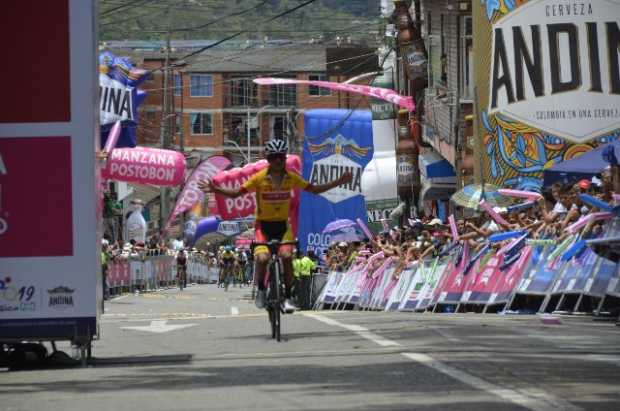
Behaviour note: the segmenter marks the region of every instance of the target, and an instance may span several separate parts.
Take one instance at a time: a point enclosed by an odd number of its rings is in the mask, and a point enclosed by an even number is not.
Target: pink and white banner
[[[199,164],[188,178],[182,191],[178,198],[177,202],[164,228],[164,233],[169,229],[170,225],[179,214],[185,212],[198,202],[204,201],[204,193],[198,188],[197,183],[201,180],[210,180],[222,170],[229,166],[231,162],[226,158],[222,156],[212,156]]]
[[[148,184],[160,186],[176,186],[182,182],[185,170],[185,161],[184,156],[180,153],[175,151],[143,147],[137,147],[133,148],[125,148],[113,149],[106,163],[106,167],[102,169],[102,175],[103,179],[128,182],[140,184]]]
[[[393,90],[384,88],[361,85],[339,83],[335,82],[308,80],[302,80],[278,78],[259,78],[253,80],[256,84],[263,85],[299,84],[306,84],[346,92],[359,94],[384,100],[405,108],[411,112],[415,111],[415,105],[411,96],[402,96],[398,94]]]

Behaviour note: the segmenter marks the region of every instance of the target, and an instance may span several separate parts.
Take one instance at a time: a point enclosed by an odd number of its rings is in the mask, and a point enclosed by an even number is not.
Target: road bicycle
[[[187,271],[185,267],[179,266],[181,267],[177,267],[177,271],[178,283],[180,291],[184,291],[182,290],[187,286],[186,281],[187,283]]]
[[[223,280],[223,285],[226,292],[227,292],[231,281],[233,282],[233,287],[234,285],[234,263],[230,260],[223,260],[222,274]]]
[[[268,246],[270,253],[270,258],[268,264],[265,281],[267,282],[266,299],[265,305],[268,313],[271,329],[271,336],[279,342],[281,341],[281,315],[285,313],[282,307],[286,298],[286,294],[285,285],[282,277],[283,273],[282,261],[278,254],[280,246],[291,245],[298,247],[298,241],[290,241],[282,242],[275,240],[261,243],[257,242],[251,244],[252,253],[255,247],[260,246]]]

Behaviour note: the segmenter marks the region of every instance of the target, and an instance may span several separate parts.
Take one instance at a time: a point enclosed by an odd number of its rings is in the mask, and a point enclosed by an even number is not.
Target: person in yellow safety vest
[[[301,253],[299,250],[295,250],[295,257],[293,260],[293,274],[296,280],[298,281],[301,275],[301,261],[302,261],[301,257]]]
[[[310,291],[311,293],[312,272],[316,267],[316,263],[307,255],[300,258],[301,253],[299,253],[297,258],[293,262],[294,271],[297,281],[297,293],[298,303],[301,309],[310,309],[311,300]],[[311,250],[309,253],[313,253]]]
[[[310,257],[306,255],[300,261],[300,276],[304,277],[310,277],[312,273],[312,271],[316,268],[316,264]]]

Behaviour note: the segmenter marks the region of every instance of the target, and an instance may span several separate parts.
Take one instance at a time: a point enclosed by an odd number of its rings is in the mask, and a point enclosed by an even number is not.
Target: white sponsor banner
[[[612,0],[559,2],[555,0],[532,0],[493,24],[493,55],[490,70],[489,113],[500,112],[534,127],[575,142],[582,142],[620,128],[620,89],[619,52],[620,30],[619,26],[620,0]]]
[[[400,305],[401,301],[406,300],[406,293],[408,289],[416,270],[410,269],[405,271],[401,272],[398,283],[394,288],[391,293],[385,308],[386,311],[392,310],[396,310]]]

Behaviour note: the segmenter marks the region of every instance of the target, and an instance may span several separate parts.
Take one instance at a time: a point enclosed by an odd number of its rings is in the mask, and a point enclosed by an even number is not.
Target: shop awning
[[[366,202],[371,201],[391,199],[397,198],[396,163],[396,157],[392,154],[388,156],[377,158],[373,158],[366,166],[362,176],[361,187]]]
[[[456,184],[456,175],[453,167],[449,162],[436,152],[429,152],[420,155],[419,165],[421,176],[422,177],[435,183]]]
[[[456,192],[456,185],[454,184],[426,183],[428,184],[423,184],[422,188],[420,192],[420,197],[421,201],[445,200],[449,200],[452,195]]]

